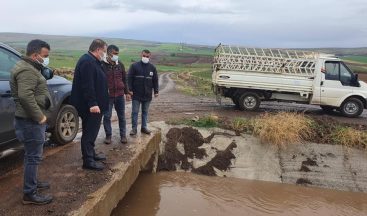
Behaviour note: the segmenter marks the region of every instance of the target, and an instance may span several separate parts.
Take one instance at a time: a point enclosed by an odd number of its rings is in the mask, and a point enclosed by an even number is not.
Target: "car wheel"
[[[56,123],[54,129],[53,129],[51,138],[56,144],[63,145],[65,144],[73,141],[77,134],[79,129],[79,118],[77,110],[73,107],[73,106],[65,104],[67,105],[62,105],[57,115]]]
[[[364,106],[363,105],[362,101],[356,98],[348,98],[350,99],[346,99],[342,104],[340,108],[340,111],[344,116],[349,117],[356,117],[360,115],[363,111]]]
[[[254,111],[258,109],[260,105],[261,101],[259,97],[256,93],[250,92],[246,92],[238,99],[239,105],[241,110]]]

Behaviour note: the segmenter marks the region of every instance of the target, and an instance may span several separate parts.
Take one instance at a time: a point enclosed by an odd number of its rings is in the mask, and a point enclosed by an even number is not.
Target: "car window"
[[[325,79],[328,80],[339,80],[339,62],[326,62],[325,65]]]
[[[340,81],[341,81],[343,85],[351,85],[352,79],[352,75],[350,71],[342,64],[340,64]]]
[[[11,70],[19,59],[19,57],[11,52],[5,49],[0,47],[0,80],[9,80],[10,78],[10,74]]]

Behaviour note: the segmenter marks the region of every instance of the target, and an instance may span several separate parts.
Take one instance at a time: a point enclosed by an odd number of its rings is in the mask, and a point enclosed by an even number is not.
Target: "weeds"
[[[246,132],[244,133],[249,133],[253,132],[253,128],[254,122],[255,121],[243,118],[235,118],[235,119],[231,121],[230,128],[231,129],[235,131],[238,136],[241,133]]]
[[[279,146],[284,147],[288,144],[298,143],[302,142],[310,137],[312,131],[310,125],[310,120],[302,114],[281,112],[276,114],[266,114],[256,119],[254,123],[254,134],[259,137],[261,141]]]
[[[347,127],[339,127],[331,133],[331,140],[333,140],[333,143],[342,145],[350,148],[351,147],[362,149],[365,149],[367,145],[367,136],[366,132],[354,129],[355,128]]]
[[[167,122],[168,124],[175,125],[181,125],[179,124],[195,127],[207,128],[218,127],[219,125],[219,119],[217,116],[213,115],[207,115],[209,116],[200,117],[196,117],[191,119],[183,118],[185,119],[172,120]]]

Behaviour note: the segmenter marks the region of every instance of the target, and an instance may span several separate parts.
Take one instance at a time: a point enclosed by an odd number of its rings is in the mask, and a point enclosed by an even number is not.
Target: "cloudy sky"
[[[1,4],[0,21],[1,19],[0,32],[15,32],[45,34],[127,38],[166,42],[181,42],[197,44],[214,45],[220,43],[264,47],[367,47],[367,0],[221,0],[102,0],[61,0],[57,1],[41,0],[28,1],[24,0],[4,0]]]

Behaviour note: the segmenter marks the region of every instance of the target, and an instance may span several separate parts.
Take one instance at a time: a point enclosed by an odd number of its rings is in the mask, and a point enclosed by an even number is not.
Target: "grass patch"
[[[207,97],[214,96],[214,94],[212,91],[212,85],[211,80],[202,78],[195,76],[191,75],[191,73],[187,72],[185,73],[179,73],[175,79],[177,85],[177,89],[181,91],[183,93],[192,96],[205,96]]]
[[[367,55],[349,55],[351,56],[346,56],[342,57],[343,60],[347,60],[355,62],[366,63],[367,65]]]
[[[219,119],[217,116],[213,115],[209,115],[207,116],[201,117],[197,117],[190,119],[185,118],[181,119],[172,120],[167,122],[168,124],[175,125],[186,125],[194,127],[207,128],[219,127]]]
[[[282,147],[284,147],[289,144],[299,143],[302,142],[309,137],[312,131],[310,125],[310,120],[302,114],[294,113],[281,112],[276,114],[265,114],[255,120],[254,125],[254,134],[259,137],[261,141],[267,143],[276,145]]]
[[[244,118],[235,118],[235,119],[231,121],[230,125],[230,129],[234,130],[238,136],[241,133],[252,133],[254,128],[254,120],[252,120]]]
[[[350,127],[337,127],[331,134],[331,138],[335,144],[338,144],[351,148],[351,147],[361,149],[365,149],[367,145],[367,134],[365,131],[361,131]]]

